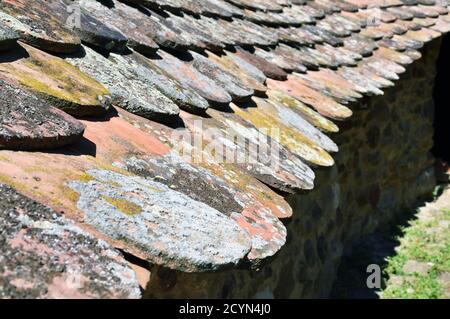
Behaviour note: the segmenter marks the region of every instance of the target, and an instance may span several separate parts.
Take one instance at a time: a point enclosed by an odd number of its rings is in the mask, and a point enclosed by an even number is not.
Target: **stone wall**
[[[423,58],[408,67],[408,71],[402,75],[394,88],[387,89],[384,96],[369,98],[354,107],[355,114],[347,123],[341,123],[341,132],[333,137],[340,147],[340,151],[335,157],[336,163],[335,167],[316,171],[317,177],[315,191],[289,197],[288,201],[294,209],[294,217],[287,222],[288,238],[286,246],[271,260],[258,270],[238,269],[213,274],[187,274],[161,268],[152,268],[152,277],[145,293],[146,297],[235,298],[296,298],[327,297],[331,289],[342,255],[349,250],[363,237],[371,233],[376,229],[394,222],[397,214],[414,205],[417,199],[431,192],[435,184],[432,157],[429,152],[433,145],[433,107],[432,93],[436,70],[436,62],[440,46],[440,40],[436,40],[423,49]]]

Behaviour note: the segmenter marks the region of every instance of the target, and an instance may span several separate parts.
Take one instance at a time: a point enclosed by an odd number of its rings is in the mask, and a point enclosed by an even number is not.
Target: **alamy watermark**
[[[366,270],[367,274],[369,274],[366,281],[366,284],[369,289],[381,289],[382,277],[382,271],[380,266],[376,264],[369,264]]]
[[[81,27],[81,9],[80,5],[76,2],[67,5],[66,10],[68,16],[66,20],[65,26],[69,29],[73,30],[74,29],[80,29]]]
[[[174,130],[171,135],[171,139],[173,146],[173,150],[180,156],[189,162],[197,163],[214,161],[215,163],[236,164],[256,164],[268,166],[275,170],[278,169],[280,162],[280,147],[277,141],[279,138],[279,129],[275,127],[270,129],[260,128],[261,129],[239,127],[245,132],[239,132],[232,128],[222,128],[213,127],[205,128],[202,120],[194,120],[188,129]]]

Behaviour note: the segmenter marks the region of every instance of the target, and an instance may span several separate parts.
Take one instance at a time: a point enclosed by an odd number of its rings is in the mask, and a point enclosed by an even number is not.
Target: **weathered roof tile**
[[[213,38],[221,39],[220,40],[224,46],[232,46],[236,44],[237,38],[231,35],[229,31],[229,23],[224,20],[221,24],[215,19],[202,16],[203,17],[197,18],[190,16],[183,17],[190,23],[200,29],[207,34]],[[220,52],[220,50],[216,50],[216,52]]]
[[[246,161],[239,160],[236,165],[261,181],[273,187],[282,191],[291,193],[299,190],[312,188],[315,176],[312,170],[297,157],[287,150],[275,140],[274,140],[263,131],[259,131],[253,124],[240,117],[235,114],[229,113],[223,113],[209,108],[208,113],[213,119],[212,121],[202,121],[207,128],[214,127],[222,128],[231,134],[220,137],[217,141],[220,146],[221,141],[225,145],[236,145],[235,154],[237,159],[249,159]],[[254,154],[251,148],[252,142],[257,141],[261,148],[268,151],[267,154]],[[244,139],[245,143],[235,143],[233,134]],[[192,126],[196,123],[191,120],[185,124]],[[214,136],[209,137],[205,137],[211,142]]]
[[[310,0],[203,0],[115,0],[37,1],[33,10],[23,1],[4,0],[0,6],[0,85],[5,99],[17,92],[21,103],[12,105],[6,100],[0,111],[0,148],[28,149],[31,140],[38,149],[71,145],[51,153],[17,152],[2,150],[0,179],[37,199],[63,210],[84,229],[131,254],[162,266],[189,272],[211,271],[249,261],[253,266],[276,253],[286,242],[286,229],[278,219],[291,216],[293,210],[282,197],[271,189],[291,193],[313,189],[315,176],[313,167],[334,165],[332,154],[339,148],[326,133],[339,132],[339,127],[331,120],[344,121],[352,115],[352,107],[365,95],[380,95],[398,79],[410,63],[421,57],[420,47],[450,30],[449,2],[429,0]],[[53,106],[77,116],[104,115],[103,119],[77,121]],[[269,149],[269,154],[256,154],[251,144],[256,142],[258,149]],[[17,37],[40,49],[16,43]],[[38,49],[63,55],[65,61]],[[105,114],[111,103],[109,94],[116,108]],[[31,169],[40,179],[30,179]]]
[[[131,47],[141,52],[148,53],[155,52],[159,47],[149,34],[156,29],[153,24],[149,22],[153,21],[143,13],[136,9],[134,9],[117,1],[112,2],[113,9],[107,7],[99,2],[90,0],[78,0],[77,2],[82,10],[95,17],[83,22],[83,14],[81,17],[81,29],[83,32],[87,25],[94,28],[100,39],[99,41],[90,42],[84,41],[101,47],[110,46],[117,46],[126,44]],[[109,29],[109,33],[115,33],[115,36],[108,36],[108,34],[103,37],[99,34],[100,28],[90,21],[94,19],[102,23],[105,29]],[[108,51],[117,51],[113,47],[109,47]],[[100,40],[104,39],[104,44]],[[94,42],[100,42],[97,44]]]
[[[19,38],[19,34],[12,28],[7,25],[3,22],[1,16],[1,12],[0,14],[0,51],[7,51],[11,49],[17,41]]]
[[[67,298],[73,299],[96,298],[140,298],[140,291],[135,274],[121,255],[110,246],[83,231],[72,222],[61,216],[55,211],[36,202],[8,186],[0,184],[0,239],[2,243],[0,249],[2,258],[0,264],[0,298],[52,298],[56,299]]]
[[[238,264],[251,249],[251,243],[247,233],[240,228],[236,222],[216,210],[181,193],[173,190],[164,184],[144,178],[126,175],[103,169],[92,169],[85,172],[91,177],[91,181],[69,181],[68,186],[80,195],[76,206],[86,214],[85,222],[94,227],[107,236],[115,240],[122,240],[128,245],[141,251],[141,255],[151,262],[186,271],[208,271]],[[186,238],[195,238],[195,240],[186,240]],[[145,231],[136,231],[143,228]]]
[[[0,79],[0,149],[29,150],[55,148],[76,142],[82,137],[84,130],[84,126],[69,115],[55,108],[45,101],[31,94],[23,88],[12,86]]]
[[[229,55],[224,54],[221,56],[215,55],[214,53],[206,51],[208,58],[213,61],[220,65],[220,66],[240,80],[246,86],[254,91],[254,94],[263,94],[267,91],[267,87],[264,85],[265,79],[264,74],[258,72],[260,70],[254,70],[260,74],[256,77],[251,74],[251,72],[247,72],[248,68],[247,65],[247,69],[242,65],[244,61],[239,61],[239,64],[232,59]]]
[[[126,109],[133,113],[149,118],[156,118],[169,120],[180,113],[178,106],[158,90],[154,83],[149,80],[145,81],[142,76],[135,74],[138,73],[128,61],[119,60],[114,62],[91,49],[87,47],[83,47],[82,51],[75,55],[67,56],[66,60],[79,68],[84,72],[106,86],[112,94],[113,103]]]
[[[306,31],[311,33],[319,37],[325,42],[333,46],[341,46],[344,44],[342,39],[333,35],[329,31],[314,25],[305,25],[301,28]],[[364,30],[360,31],[364,33]]]
[[[296,80],[316,90],[321,92],[326,95],[331,97],[341,104],[349,104],[350,102],[354,102],[358,99],[362,97],[362,95],[351,88],[343,86],[343,81],[339,81],[333,82],[333,78],[330,79],[322,77],[325,73],[319,71],[312,76],[309,76],[309,74],[303,75],[294,73],[293,76]]]
[[[268,80],[269,88],[273,88],[278,89],[290,94],[306,104],[311,106],[321,114],[332,119],[342,120],[351,116],[352,115],[352,111],[346,107],[336,102],[330,98],[310,88],[291,78],[287,81],[283,82],[272,80]]]
[[[188,86],[184,85],[168,72],[164,69],[157,66],[153,60],[135,52],[131,52],[130,54],[122,55],[112,54],[110,58],[118,64],[126,65],[133,74],[150,86],[154,86],[161,92],[175,103],[182,109],[193,112],[202,112],[209,107],[208,101],[201,96],[198,92]],[[159,56],[152,56],[157,60]]]
[[[66,21],[61,21],[60,17],[67,15],[66,7],[61,2],[58,6],[50,7],[47,1],[40,0],[35,1],[33,7],[30,6],[28,1],[24,0],[5,0],[0,3],[0,18],[2,22],[17,32],[23,40],[32,45],[47,51],[58,52],[72,52],[78,49],[81,41],[72,29],[66,25]]]
[[[374,50],[375,50],[379,47],[378,46],[377,42],[369,38],[359,34],[352,34],[351,36],[345,39],[344,40],[344,47],[349,50],[357,53],[364,57],[370,56]]]
[[[235,53],[238,57],[242,59],[251,64],[262,71],[267,77],[279,80],[283,80],[287,78],[287,73],[283,69],[261,57],[241,49],[237,49]]]
[[[276,53],[275,51],[271,50],[264,50],[259,48],[255,48],[254,54],[276,65],[282,69],[287,72],[294,72],[292,71],[301,72],[306,72],[307,68],[302,64],[298,61],[294,61],[289,55]]]
[[[47,100],[55,106],[74,116],[82,116],[99,115],[104,114],[110,105],[109,92],[104,86],[82,72],[77,68],[66,62],[62,59],[51,55],[25,44],[21,44],[14,51],[1,54],[2,60],[8,62],[0,63],[0,78],[7,82],[19,84]]]
[[[450,23],[442,20],[440,20],[436,22],[436,24],[431,27],[431,29],[439,32],[443,34],[450,32]]]
[[[254,93],[253,89],[246,86],[240,79],[236,77],[224,70],[221,66],[204,56],[195,52],[189,51],[192,57],[192,61],[190,63],[196,70],[213,80],[217,84],[218,84],[229,93],[234,101],[239,101],[251,97]]]
[[[184,61],[164,51],[160,50],[155,58],[150,59],[153,63],[168,73],[174,78],[178,80],[183,85],[193,89],[210,103],[214,105],[226,105],[231,102],[232,98],[226,90],[219,86],[212,80],[198,71],[188,63],[191,58],[188,53],[182,56],[188,61]]]
[[[380,47],[374,55],[379,56],[385,59],[387,59],[403,65],[410,64],[414,61],[407,55],[389,48],[384,47]]]
[[[278,104],[265,99],[255,97],[253,100],[257,107],[247,107],[239,108],[232,106],[233,110],[240,116],[253,124],[260,129],[267,129],[270,136],[275,139],[302,158],[306,161],[316,165],[325,165],[332,161],[330,155],[325,153],[324,150],[330,152],[338,152],[337,145],[321,132],[311,125],[295,112]]]
[[[250,261],[255,262],[276,253],[285,242],[286,230],[272,211],[257,199],[247,194],[227,183],[212,171],[187,162],[159,140],[161,133],[155,134],[154,123],[142,119],[134,121],[126,116],[112,118],[108,123],[85,121],[87,138],[97,145],[97,158],[102,159],[137,175],[165,185],[172,190],[186,195],[195,201],[199,201],[235,220],[245,219],[251,215],[251,225],[247,224],[239,226],[250,233],[251,242],[257,242],[256,246],[252,245]],[[133,142],[127,142],[128,135],[134,137]],[[136,128],[137,125],[145,125],[144,129]],[[172,138],[171,134],[167,132],[166,138]],[[268,249],[258,250],[264,246]],[[141,130],[147,130],[147,135]],[[265,235],[260,235],[263,230]]]
[[[136,127],[155,136],[175,153],[184,158],[187,162],[206,169],[213,174],[224,181],[232,188],[234,188],[246,196],[240,200],[246,202],[261,202],[263,206],[270,209],[273,215],[279,218],[287,218],[291,216],[292,212],[292,208],[286,203],[282,197],[274,192],[269,188],[240,169],[235,165],[221,161],[222,159],[213,157],[207,148],[203,147],[203,142],[207,143],[208,136],[198,134],[195,127],[195,123],[201,124],[205,124],[208,129],[208,123],[215,120],[208,119],[203,122],[201,117],[182,112],[181,116],[188,125],[183,128],[173,128],[138,117],[119,109],[120,116]],[[192,141],[180,140],[179,137],[185,135],[201,138],[202,143],[193,143]],[[194,126],[190,126],[189,123],[194,123]],[[187,154],[192,155],[186,159]]]
[[[3,152],[0,161],[5,170],[0,173],[1,179],[8,181],[14,176],[15,185],[21,190],[32,193],[41,200],[46,200],[63,208],[66,217],[73,219],[90,232],[124,250],[150,262],[185,271],[210,271],[238,264],[247,255],[251,248],[251,241],[248,235],[234,220],[205,204],[197,201],[157,181],[136,176],[100,161],[81,156],[66,156],[62,154],[29,153]],[[25,180],[31,167],[36,177],[32,182]],[[40,167],[45,167],[47,171],[44,175]],[[12,167],[16,169],[7,170]]]
[[[280,12],[283,8],[282,6],[273,1],[267,0],[255,0],[257,1],[249,0],[224,0],[235,5],[239,7],[260,10],[265,11],[269,11]]]
[[[290,95],[281,91],[270,89],[267,93],[270,100],[283,105],[294,111],[298,113],[305,119],[313,125],[319,129],[325,132],[338,132],[339,130],[338,126],[301,102]]]
[[[225,48],[225,46],[221,39],[205,31],[200,27],[195,24],[189,22],[188,19],[169,13],[168,12],[169,17],[165,20],[174,25],[177,30],[182,30],[182,34],[187,36],[191,46],[195,48],[197,47],[211,50],[215,51],[220,50]]]

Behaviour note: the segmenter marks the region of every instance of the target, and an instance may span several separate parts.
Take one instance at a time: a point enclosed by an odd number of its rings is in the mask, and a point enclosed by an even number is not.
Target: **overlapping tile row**
[[[409,64],[421,57],[420,47],[450,30],[448,1],[303,0],[119,0],[64,0],[36,1],[32,8],[24,1],[0,1],[0,88],[1,92],[0,121],[0,181],[42,202],[63,210],[84,229],[142,259],[183,271],[211,271],[249,261],[255,266],[278,251],[286,242],[286,230],[280,219],[291,217],[291,208],[276,191],[290,194],[314,188],[314,167],[331,167],[337,147],[331,135],[339,131],[339,122],[351,117],[352,109],[363,96],[383,94],[383,89],[392,86]],[[238,156],[250,156],[247,162],[228,162],[210,151],[217,145],[224,145]],[[261,136],[259,147],[279,150],[263,161],[255,155],[249,145]],[[64,147],[50,153],[28,153],[19,151]],[[199,146],[177,138],[185,136],[201,139]],[[199,123],[202,130],[216,130],[218,137],[199,133]],[[14,94],[20,103],[11,103]],[[187,149],[192,156],[183,156]]]

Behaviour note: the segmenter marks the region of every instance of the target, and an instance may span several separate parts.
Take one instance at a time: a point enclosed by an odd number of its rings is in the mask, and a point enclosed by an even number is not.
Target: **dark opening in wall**
[[[450,108],[450,35],[446,35],[443,39],[442,47],[438,61],[437,70],[438,71],[434,90],[435,112],[435,119],[434,126],[435,132],[433,154],[438,158],[440,158],[450,163],[450,116],[448,116]]]

